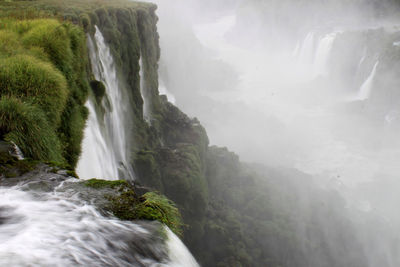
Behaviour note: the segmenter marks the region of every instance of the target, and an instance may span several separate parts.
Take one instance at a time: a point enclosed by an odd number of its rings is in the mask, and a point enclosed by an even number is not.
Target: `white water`
[[[23,160],[24,158],[24,156],[22,152],[18,146],[12,141],[11,142],[13,146],[13,148],[12,155],[16,157],[17,157],[18,160]]]
[[[298,68],[302,70],[302,74],[309,77],[308,79],[314,79],[320,76],[324,77],[328,75],[328,65],[330,58],[332,48],[335,40],[339,32],[333,32],[325,35],[321,37],[316,40],[315,33],[313,32],[309,32],[301,44],[299,43],[297,44],[295,49],[292,53],[297,62]]]
[[[169,228],[165,227],[167,233],[167,237],[168,239],[167,243],[169,254],[169,258],[170,262],[169,262],[168,266],[175,267],[198,267],[199,265],[189,251],[182,242]]]
[[[333,44],[337,34],[339,34],[337,32],[333,32],[333,33],[328,34],[321,38],[317,47],[314,61],[313,66],[314,77],[322,76],[326,76],[328,73],[328,64]]]
[[[149,104],[149,100],[147,96],[148,95],[146,91],[146,83],[145,79],[143,63],[142,58],[141,56],[139,60],[140,72],[139,74],[140,78],[140,90],[143,102],[143,119],[148,123],[152,122],[151,121],[150,108]]]
[[[119,220],[102,216],[95,208],[79,198],[75,193],[67,191],[63,192],[57,190],[49,193],[41,192],[37,194],[25,190],[20,186],[11,187],[0,187],[0,266],[90,266],[149,266],[194,267],[199,266],[189,252],[178,238],[166,227],[167,234],[166,251],[168,256],[160,262],[147,257],[141,251],[145,251],[150,254],[157,253],[164,248],[160,242],[153,243],[151,233],[143,227],[132,222]],[[63,183],[73,183],[77,179],[72,179]],[[139,246],[141,250],[134,250]]]
[[[30,235],[39,237],[30,243],[25,243],[31,248],[42,248],[37,240],[50,240],[45,245],[55,249],[53,254],[51,249],[44,259],[41,254],[34,255],[26,262],[33,262],[37,259],[41,266],[67,266],[79,265],[84,266],[129,266],[135,263],[141,266],[195,267],[199,266],[188,250],[175,234],[166,227],[167,237],[166,245],[169,257],[161,263],[142,258],[127,246],[127,242],[123,242],[126,237],[140,236],[140,238],[152,238],[146,230],[136,224],[102,217],[93,207],[83,203],[73,203],[68,196],[68,201],[59,193],[55,195],[48,195],[46,201],[39,204],[35,203],[31,205],[30,201],[23,204],[28,206],[26,211],[32,210],[32,206],[38,205],[39,209],[34,211],[35,215],[29,220],[38,226],[30,229]],[[133,179],[133,171],[129,169],[128,154],[127,149],[129,145],[125,134],[129,132],[126,126],[126,114],[129,114],[130,107],[119,85],[117,74],[112,56],[99,29],[96,26],[95,41],[88,35],[88,44],[93,72],[96,79],[103,82],[106,88],[106,94],[101,104],[104,111],[104,117],[100,116],[102,110],[96,110],[95,100],[91,97],[86,104],[89,111],[89,116],[82,147],[83,152],[77,168],[77,172],[81,178],[125,179]],[[150,123],[150,117],[145,90],[145,82],[142,62],[140,58],[140,88],[144,103],[143,108],[144,119]],[[61,244],[68,240],[68,247],[58,246],[64,252],[60,254],[55,244]],[[54,228],[51,232],[45,229],[50,220]],[[15,245],[22,241],[17,237]],[[113,242],[113,247],[108,246],[109,242]],[[154,247],[155,252],[162,248]],[[58,255],[54,260],[51,254]],[[68,220],[64,220],[64,216],[68,216]]]
[[[128,120],[131,109],[128,98],[123,92],[119,83],[116,68],[110,50],[107,46],[99,29],[96,27],[94,42],[88,35],[88,44],[90,55],[91,64],[95,78],[103,83],[106,88],[106,93],[101,104],[104,111],[104,116],[101,116],[101,112],[96,111],[96,106],[94,98],[90,98],[86,104],[89,111],[89,117],[82,146],[82,154],[77,167],[77,172],[80,177],[86,179],[95,177],[109,180],[124,179],[134,179],[133,171],[130,166],[128,152],[129,143],[126,133],[129,133]]]
[[[297,57],[299,62],[305,63],[308,64],[312,63],[314,59],[314,52],[315,54],[314,47],[314,34],[315,33],[311,32],[309,33],[308,33],[301,45],[300,50],[297,51],[299,52],[295,52],[295,57]]]
[[[164,95],[168,98],[166,99],[173,104],[177,103],[176,102],[175,96],[167,89],[161,80],[159,82],[159,86],[158,90],[160,95]]]
[[[379,61],[377,61],[374,66],[370,74],[361,86],[357,96],[356,99],[359,100],[364,100],[368,99],[371,93],[373,82],[376,72]]]

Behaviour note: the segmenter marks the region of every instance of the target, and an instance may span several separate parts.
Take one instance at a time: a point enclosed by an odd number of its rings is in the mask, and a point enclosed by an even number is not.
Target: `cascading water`
[[[173,104],[177,103],[176,102],[175,96],[169,91],[168,91],[166,87],[160,79],[159,86],[158,90],[160,95],[164,95],[167,96],[167,100]]]
[[[67,179],[55,174],[46,173],[39,177],[32,178],[27,182],[21,182],[11,187],[0,187],[0,197],[2,201],[0,207],[0,266],[127,266],[194,267],[199,266],[181,241],[165,226],[166,236],[165,241],[160,237],[157,224],[145,223],[137,224],[127,221],[122,221],[102,215],[90,204],[79,196],[72,188],[78,183],[77,179]],[[38,185],[46,184],[46,188],[53,186],[53,191],[42,191]]]
[[[369,98],[372,88],[373,82],[376,72],[379,62],[380,61],[377,61],[374,66],[370,74],[361,86],[357,96],[356,99],[357,100],[365,100]]]
[[[78,191],[80,180],[67,177],[63,174],[52,173],[52,167],[40,167],[35,173],[20,177],[3,180],[0,191],[0,266],[127,266],[194,267],[199,266],[188,250],[175,234],[165,226],[160,226],[159,223],[122,221],[106,216],[95,207],[92,199],[93,195],[87,187]],[[88,44],[93,71],[96,79],[103,82],[106,88],[106,93],[100,105],[96,101],[92,95],[86,104],[89,110],[89,117],[83,144],[83,152],[77,170],[82,178],[133,179],[133,172],[128,168],[127,141],[125,134],[127,130],[124,124],[129,106],[118,83],[116,71],[112,57],[101,33],[96,26],[95,43],[89,36]],[[165,238],[159,231],[161,227],[165,227]],[[16,157],[23,156],[16,153]]]
[[[328,64],[333,44],[334,41],[338,33],[337,32],[333,32],[333,33],[328,34],[321,38],[318,45],[316,52],[314,61],[313,65],[313,69],[314,77],[322,76],[326,76],[328,73]]]
[[[311,32],[309,33],[308,33],[301,46],[299,50],[295,53],[295,57],[297,57],[299,62],[307,64],[310,64],[314,59],[314,34],[315,33]]]
[[[105,86],[106,92],[100,105],[99,109],[104,109],[104,114],[96,109],[96,103],[93,97],[89,99],[86,105],[89,110],[89,117],[82,146],[82,155],[77,167],[77,172],[81,178],[88,178],[119,179],[121,178],[134,180],[133,172],[128,161],[129,156],[127,149],[129,147],[126,133],[129,132],[129,124],[127,119],[132,109],[129,104],[128,97],[124,95],[119,83],[115,66],[110,50],[107,46],[100,30],[96,26],[96,31],[94,36],[95,42],[88,35],[88,44],[93,72],[96,79],[102,82]]]
[[[311,32],[307,34],[307,35],[301,45],[298,43],[293,53],[298,65],[301,69],[310,70],[303,72],[307,75],[312,79],[316,78],[320,76],[326,76],[328,73],[328,64],[333,44],[339,32],[334,32],[327,34],[315,41],[315,34]]]
[[[144,72],[144,68],[142,58],[141,56],[139,60],[140,71],[139,76],[140,74],[140,90],[143,101],[143,119],[148,123],[152,122],[151,121],[150,110],[149,104],[149,100],[147,96],[146,87],[145,77]]]

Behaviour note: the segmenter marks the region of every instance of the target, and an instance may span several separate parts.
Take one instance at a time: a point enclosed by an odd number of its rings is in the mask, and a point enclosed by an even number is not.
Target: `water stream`
[[[129,142],[127,134],[129,134],[131,122],[129,120],[132,109],[129,103],[129,98],[124,91],[118,80],[117,72],[113,58],[109,49],[100,31],[96,26],[96,30],[93,41],[92,36],[88,36],[88,44],[93,72],[96,79],[105,85],[106,92],[101,102],[96,107],[96,101],[94,97],[90,97],[86,105],[89,110],[89,117],[82,145],[82,154],[77,167],[77,173],[82,178],[99,178],[111,180],[124,179],[134,180],[134,174],[129,162]]]

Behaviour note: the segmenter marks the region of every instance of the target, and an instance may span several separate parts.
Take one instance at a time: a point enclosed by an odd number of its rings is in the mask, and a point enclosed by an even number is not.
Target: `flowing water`
[[[374,79],[379,62],[378,60],[374,65],[370,74],[361,86],[356,99],[359,100],[364,100],[368,99],[371,93],[372,88]]]
[[[143,102],[143,119],[148,123],[152,122],[151,121],[150,107],[149,105],[150,98],[149,100],[146,91],[146,83],[145,79],[143,61],[141,56],[139,60],[140,72],[139,74],[140,78],[140,90]]]
[[[101,103],[96,106],[96,101],[94,97],[90,97],[86,105],[89,110],[89,117],[82,145],[82,154],[77,167],[77,173],[82,178],[92,178],[94,177],[111,180],[124,179],[134,180],[134,173],[129,163],[129,142],[128,138],[130,131],[130,126],[129,117],[132,109],[129,103],[129,99],[118,80],[117,71],[110,50],[106,44],[103,36],[97,26],[93,41],[91,36],[88,36],[88,44],[93,72],[96,79],[105,85],[106,91]]]
[[[138,224],[127,221],[122,221],[101,215],[91,204],[81,199],[75,191],[68,190],[68,185],[76,183],[76,179],[70,179],[62,182],[49,192],[36,192],[29,189],[35,188],[35,182],[16,185],[12,187],[0,187],[0,198],[2,202],[0,206],[0,266],[139,266],[180,267],[199,266],[184,245],[169,229],[165,227],[166,235],[166,244],[159,236],[158,228],[153,224],[142,222]]]
[[[44,169],[28,177],[23,177],[19,180],[7,179],[0,188],[0,266],[61,266],[143,266],[166,267],[195,267],[199,265],[185,246],[175,234],[165,226],[145,221],[139,222],[122,221],[102,214],[94,206],[91,198],[84,197],[74,186],[79,180],[52,173],[49,169]],[[128,101],[121,88],[112,56],[98,27],[93,39],[88,35],[88,44],[93,71],[95,78],[103,82],[106,88],[106,93],[101,102],[97,103],[95,97],[91,96],[86,104],[89,111],[89,115],[82,147],[82,155],[76,170],[82,178],[101,178],[111,180],[124,178],[133,179],[133,170],[129,168],[128,139],[129,129],[126,125],[130,108]],[[23,156],[15,145],[15,156],[22,160]],[[159,233],[164,226],[165,240]]]
[[[314,61],[313,66],[314,77],[323,76],[325,76],[329,74],[328,65],[329,61],[333,44],[338,33],[337,32],[333,32],[321,38],[317,47]]]

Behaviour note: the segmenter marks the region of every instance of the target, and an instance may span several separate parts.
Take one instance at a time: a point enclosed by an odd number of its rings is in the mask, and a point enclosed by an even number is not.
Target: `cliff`
[[[345,205],[333,191],[325,195],[315,187],[309,177],[295,170],[280,170],[241,163],[238,156],[224,148],[210,147],[206,132],[197,119],[190,118],[158,93],[158,61],[160,53],[156,23],[156,5],[123,1],[61,1],[40,0],[29,1],[0,2],[0,139],[15,142],[27,157],[43,162],[55,161],[58,165],[73,170],[80,155],[83,130],[88,112],[84,105],[89,95],[102,96],[102,86],[94,78],[87,56],[86,37],[94,34],[95,26],[99,28],[112,51],[122,88],[128,96],[132,109],[129,121],[131,132],[127,133],[131,140],[130,160],[136,175],[136,183],[146,187],[146,191],[159,191],[175,202],[184,220],[183,237],[185,242],[203,266],[330,266],[332,258],[344,261],[337,266],[356,266],[351,263],[363,256],[358,254],[353,257],[340,257],[352,249],[359,252],[358,245],[351,237],[351,225],[340,216]],[[308,208],[307,204],[321,198],[326,200],[337,197],[338,201],[334,206],[325,208],[338,220],[332,220],[330,226],[333,232],[349,244],[347,248],[340,248],[336,255],[328,255],[323,251],[317,251],[317,246],[329,246],[323,238],[300,235],[296,225],[298,211]],[[176,210],[169,206],[172,217],[146,212],[146,202],[171,203],[164,198],[151,194],[133,194],[129,185],[125,183],[109,184],[103,181],[91,180],[85,184],[103,190],[103,185],[110,190],[124,186],[122,192],[114,192],[114,199],[106,205],[114,214],[122,219],[155,219],[173,226],[178,224]],[[34,170],[35,166],[29,164],[23,172],[19,172],[18,162],[6,157],[2,163],[5,168],[1,169],[2,185],[6,185],[7,177],[18,176]],[[309,225],[304,225],[301,233],[324,231],[312,220]],[[307,210],[307,215],[314,220],[327,215],[317,208]],[[313,265],[306,256],[316,252],[318,259],[328,265]],[[140,58],[143,66],[143,89],[140,85]],[[146,102],[149,119],[144,116],[144,98]],[[294,177],[303,177],[301,185]],[[139,210],[134,207],[141,205],[145,209]],[[132,213],[125,214],[131,207]]]

